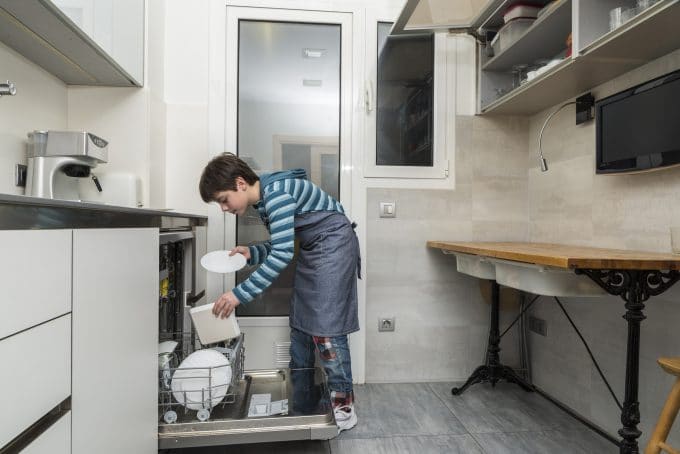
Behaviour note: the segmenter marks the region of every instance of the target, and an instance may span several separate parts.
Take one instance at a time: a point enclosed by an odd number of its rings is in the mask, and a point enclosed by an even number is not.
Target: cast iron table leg
[[[675,270],[665,272],[656,270],[585,270],[575,270],[579,274],[585,274],[606,291],[610,294],[619,296],[626,302],[625,306],[627,310],[624,316],[628,325],[625,395],[621,416],[622,427],[618,432],[622,439],[620,443],[620,454],[639,454],[638,440],[642,432],[637,427],[640,421],[640,417],[638,397],[639,375],[640,323],[646,318],[643,313],[644,302],[652,296],[660,295],[680,279],[680,272]]]
[[[454,387],[451,391],[453,395],[459,395],[472,385],[481,382],[491,382],[493,387],[499,380],[504,379],[509,382],[515,383],[527,391],[533,391],[533,388],[517,375],[513,369],[500,363],[499,354],[500,350],[499,319],[499,285],[496,281],[492,281],[491,315],[489,337],[489,343],[487,351],[487,364],[477,367],[465,383],[460,387]]]

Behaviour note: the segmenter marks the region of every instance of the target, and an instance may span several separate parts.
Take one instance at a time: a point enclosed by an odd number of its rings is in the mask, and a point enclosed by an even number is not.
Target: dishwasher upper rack
[[[204,346],[200,343],[194,333],[180,333],[172,337],[182,339],[181,346],[179,350],[172,353],[171,360],[163,365],[159,354],[159,394],[158,398],[159,420],[171,424],[178,420],[177,412],[182,412],[186,415],[193,412],[199,421],[208,421],[214,408],[234,403],[237,397],[240,382],[244,376],[244,363],[245,359],[244,346],[244,333],[226,343]],[[203,408],[196,410],[191,410],[177,400],[171,388],[171,383],[176,371],[182,369],[177,366],[188,356],[192,353],[203,348],[211,348],[217,350],[225,356],[231,369],[231,379],[228,385],[226,394],[219,402],[215,403],[217,397],[213,398],[213,395],[223,389],[224,385],[209,386],[198,389],[183,390],[184,397],[183,401],[198,404]],[[195,371],[199,377],[207,378],[209,384],[216,370],[226,366],[198,368],[187,368]],[[194,394],[199,393],[202,398],[198,401],[186,398],[188,393]]]

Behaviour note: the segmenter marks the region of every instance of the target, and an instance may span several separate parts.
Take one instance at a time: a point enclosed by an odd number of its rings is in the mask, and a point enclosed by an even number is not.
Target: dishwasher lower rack
[[[159,378],[158,413],[159,422],[173,424],[180,419],[184,420],[194,418],[199,421],[208,421],[215,408],[232,404],[236,401],[239,390],[239,384],[243,377],[244,363],[244,333],[240,336],[220,345],[207,347],[202,346],[194,334],[182,334],[177,351],[170,354],[159,355]],[[218,352],[225,357],[224,365],[213,367],[178,367],[192,353],[209,348]]]
[[[236,400],[233,404],[217,406],[208,421],[199,421],[191,415],[180,415],[177,423],[169,424],[159,421],[158,440],[159,453],[166,449],[188,448],[300,440],[326,440],[337,436],[338,432],[325,375],[322,369],[317,367],[304,369],[246,370],[239,384],[239,389],[235,394]],[[272,402],[284,400],[288,401],[288,412],[261,416],[252,414],[249,410],[252,406],[254,397],[259,403],[264,395],[270,397]]]

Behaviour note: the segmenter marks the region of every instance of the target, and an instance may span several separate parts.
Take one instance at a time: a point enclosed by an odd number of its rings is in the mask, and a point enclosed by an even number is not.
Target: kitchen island
[[[637,440],[642,433],[637,427],[640,421],[638,394],[640,343],[640,324],[645,318],[643,311],[645,301],[666,291],[680,279],[680,255],[540,243],[512,242],[464,242],[428,241],[426,246],[456,255],[458,270],[476,277],[492,280],[492,309],[487,356],[487,363],[477,368],[463,386],[452,390],[453,395],[459,394],[472,384],[482,381],[489,381],[494,384],[501,379],[511,380],[529,391],[533,387],[516,375],[512,369],[501,364],[499,359],[498,294],[499,285],[509,286],[538,295],[559,296],[597,296],[598,290],[602,293],[619,296],[624,300],[626,311],[624,317],[628,324],[627,355],[625,378],[625,397],[622,405],[617,402],[621,411],[622,428],[618,432],[621,438],[618,443],[621,453],[639,453]]]

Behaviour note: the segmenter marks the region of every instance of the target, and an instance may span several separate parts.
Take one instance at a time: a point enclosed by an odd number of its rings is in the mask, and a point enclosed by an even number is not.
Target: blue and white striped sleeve
[[[249,278],[234,288],[233,292],[242,304],[251,301],[269,287],[293,258],[295,233],[294,228],[294,218],[296,205],[295,200],[290,194],[282,191],[273,191],[265,198],[265,210],[268,216],[270,223],[271,241],[270,239],[271,249],[259,268],[251,274]]]
[[[250,254],[251,257],[248,263],[250,265],[258,265],[262,264],[271,251],[272,246],[270,240],[265,242],[249,246]]]

